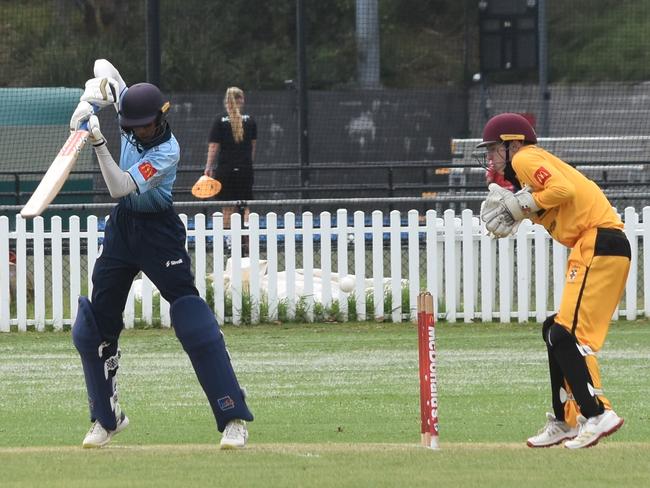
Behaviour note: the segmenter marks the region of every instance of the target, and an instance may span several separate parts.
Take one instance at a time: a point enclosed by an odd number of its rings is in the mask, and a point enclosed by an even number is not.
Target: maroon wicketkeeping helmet
[[[477,147],[484,147],[490,144],[516,140],[528,142],[533,144],[537,143],[537,137],[534,129],[528,120],[522,115],[515,113],[502,113],[491,118],[484,127],[482,141]]]

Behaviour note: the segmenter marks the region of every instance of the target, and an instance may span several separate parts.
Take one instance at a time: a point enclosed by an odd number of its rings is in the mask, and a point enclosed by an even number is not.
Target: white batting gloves
[[[101,109],[107,106],[118,102],[119,90],[119,85],[117,81],[108,77],[96,77],[88,80],[85,85],[85,90],[79,101],[85,101]]]
[[[101,131],[99,121],[97,115],[91,115],[88,121],[89,140],[95,148],[96,147],[103,145],[106,141]]]
[[[126,87],[126,84],[117,69],[112,63],[105,59],[97,59],[94,64],[94,68],[93,69],[95,77],[105,77],[116,81],[118,85],[117,96],[118,100],[121,94]]]
[[[83,123],[87,121],[92,114],[93,116],[94,110],[91,104],[85,101],[81,101],[77,106],[71,117],[69,126],[71,131],[75,131],[80,129]]]

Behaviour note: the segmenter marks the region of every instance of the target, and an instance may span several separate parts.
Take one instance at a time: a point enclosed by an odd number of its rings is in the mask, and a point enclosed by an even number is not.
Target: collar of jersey
[[[134,140],[135,144],[134,144],[138,151],[141,153],[152,148],[170,140],[172,135],[171,128],[167,123],[164,130],[162,134],[153,138],[152,140],[145,143],[139,142],[141,141]]]

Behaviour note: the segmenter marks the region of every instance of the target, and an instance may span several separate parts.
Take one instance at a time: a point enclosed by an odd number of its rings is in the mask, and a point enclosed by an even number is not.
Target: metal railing
[[[349,207],[367,204],[382,204],[389,211],[404,203],[443,211],[445,206],[458,207],[474,206],[484,198],[487,189],[482,179],[473,178],[460,182],[457,176],[458,171],[482,170],[476,163],[468,159],[457,158],[452,161],[417,161],[349,163],[338,162],[315,164],[305,167],[290,165],[254,166],[256,180],[262,182],[254,186],[255,199],[248,201],[239,200],[235,201],[196,200],[191,194],[191,186],[202,173],[202,167],[179,168],[174,193],[175,205],[179,208],[205,209],[208,214],[209,207],[220,206],[250,207],[255,210],[283,207],[333,208],[337,206]],[[78,170],[72,172],[69,179],[93,179],[92,188],[85,190],[62,190],[50,210],[97,210],[111,208],[116,203],[110,196],[98,171]],[[27,184],[40,180],[45,171],[36,171],[0,171],[0,181],[13,181],[13,191],[0,191],[0,201],[8,202],[0,207],[0,213],[7,214],[19,211],[33,191]],[[632,189],[627,181],[597,181],[611,200],[628,202],[632,200],[647,199],[650,194],[650,185],[635,185]],[[286,181],[291,174],[295,176],[296,184],[267,184],[269,173],[287,174],[277,180]],[[650,169],[650,163],[634,162],[635,167],[639,164]],[[584,161],[572,161],[571,164],[580,168]],[[75,197],[76,202],[64,203],[59,201]],[[335,183],[328,182],[332,175],[337,178]],[[304,180],[308,186],[300,185]],[[86,201],[78,201],[88,196]],[[306,172],[307,178],[301,177]]]
[[[254,166],[254,174],[263,183],[255,185],[254,190],[256,194],[278,193],[307,198],[310,192],[320,192],[355,191],[360,192],[377,191],[379,195],[394,197],[397,191],[413,191],[413,196],[422,191],[445,191],[451,189],[450,183],[444,181],[444,176],[450,167],[449,161],[401,161],[393,163],[380,162],[358,163],[354,164],[336,162],[324,164],[315,164],[305,167],[290,165]],[[10,199],[16,206],[24,203],[33,190],[25,190],[25,184],[40,180],[47,168],[39,171],[0,171],[0,181],[13,181],[13,190],[0,192],[0,199]],[[203,167],[179,168],[174,194],[177,201],[192,200],[191,187],[193,183],[202,173]],[[98,198],[111,199],[102,179],[98,178],[96,188],[85,190],[62,190],[58,197],[94,197],[90,200],[95,203]],[[306,181],[307,185],[295,184],[264,184],[270,174],[279,172],[288,175],[302,175],[306,173],[305,178],[296,178],[297,183]],[[99,171],[77,170],[70,173],[69,179],[84,177],[90,179],[99,175]],[[335,183],[327,181],[345,171],[345,178],[337,178]],[[366,174],[370,171],[374,172],[371,178]]]

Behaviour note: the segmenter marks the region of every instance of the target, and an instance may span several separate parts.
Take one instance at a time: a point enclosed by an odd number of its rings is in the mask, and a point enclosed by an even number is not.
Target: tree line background
[[[285,81],[296,76],[296,2],[270,2],[266,0],[161,0],[161,82],[163,89],[173,91],[211,91],[234,83],[256,90],[282,89]],[[145,1],[123,0],[0,0],[0,87],[79,86],[89,75],[89,68],[96,57],[111,58],[130,82],[145,80]],[[467,83],[478,69],[478,0],[379,0],[381,83],[385,88],[427,88],[443,84],[461,85]],[[547,0],[548,12],[550,82],[638,81],[650,79],[650,58],[645,39],[650,24],[648,0]],[[308,85],[310,89],[330,90],[356,88],[355,0],[305,0]],[[534,82],[537,73],[519,74],[515,80],[503,75],[495,80]]]
[[[594,177],[604,187],[627,192],[622,198],[645,199],[650,173],[650,83],[650,55],[646,39],[650,26],[650,0],[547,0],[548,85],[539,82],[536,69],[490,73],[476,82],[474,76],[480,69],[479,28],[480,5],[498,0],[377,0],[377,22],[358,13],[375,0],[296,0],[285,2],[257,0],[160,0],[160,86],[172,102],[170,121],[183,150],[175,199],[191,199],[189,189],[205,166],[207,135],[214,118],[223,110],[223,93],[228,86],[237,85],[246,90],[246,109],[258,122],[254,195],[257,200],[284,200],[293,198],[408,197],[445,193],[467,206],[466,192],[485,192],[485,178],[462,156],[452,154],[451,139],[478,137],[487,118],[504,111],[525,113],[538,121],[538,134],[543,137],[587,137],[586,146],[571,154],[559,154],[574,164],[606,164]],[[116,65],[129,85],[147,79],[147,9],[154,0],[0,0],[0,206],[24,202],[67,135],[69,117],[96,58],[107,58]],[[75,167],[78,186],[61,192],[81,203],[110,201],[90,151],[86,151]],[[380,83],[364,86],[357,72],[363,61],[358,38],[360,27],[377,26],[380,56],[376,71]],[[303,4],[307,73],[305,86],[288,81],[297,79],[297,1]],[[102,124],[112,149],[117,150],[119,131],[112,112],[104,110]],[[456,181],[447,166],[467,163],[468,178]],[[633,137],[612,149],[610,136]],[[541,0],[510,0],[512,4],[537,5]],[[36,129],[41,136],[37,145],[32,138]]]

